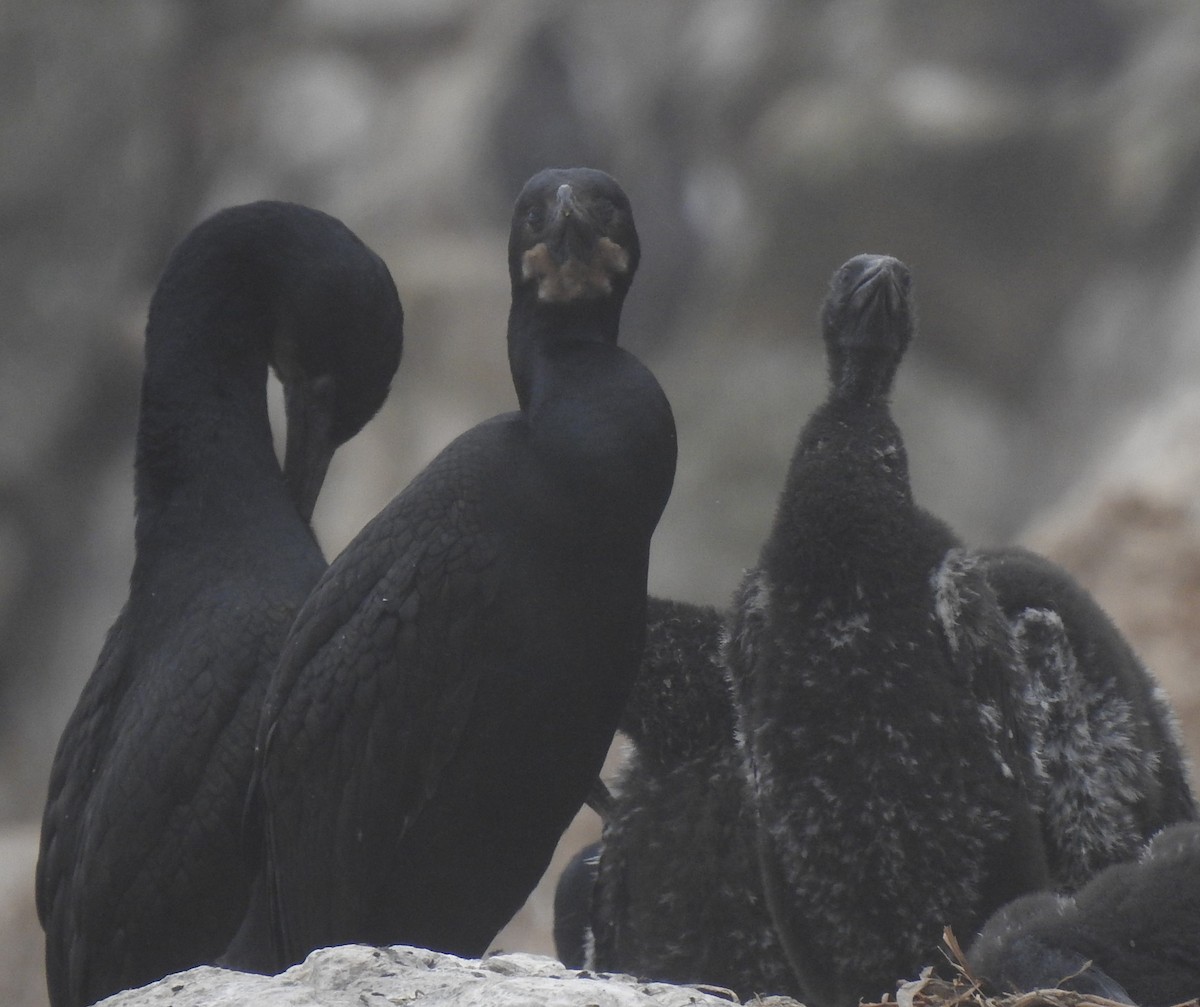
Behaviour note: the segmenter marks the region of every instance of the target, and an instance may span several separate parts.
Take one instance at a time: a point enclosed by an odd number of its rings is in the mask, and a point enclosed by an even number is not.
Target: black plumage
[[[993,916],[971,948],[967,958],[973,972],[997,991],[1020,992],[1059,987],[1147,1007],[1165,1007],[1200,997],[1200,825],[1180,824],[1165,830],[1152,841],[1139,860],[1106,868],[1070,897],[1044,892],[1020,897]]]
[[[652,597],[648,599],[646,642],[639,668],[620,722],[620,730],[636,747],[638,760],[665,767],[676,765],[733,740],[733,715],[727,683],[720,658],[724,625],[723,613],[714,607]]]
[[[136,460],[136,553],[129,594],[59,744],[44,817],[37,877],[37,906],[46,935],[48,983],[54,1007],[76,1007],[218,957],[245,913],[250,878],[242,858],[241,823],[262,696],[291,619],[325,566],[308,521],[331,454],[373,415],[385,398],[400,356],[403,312],[386,265],[337,220],[299,205],[265,202],[223,210],[195,228],[173,252],[150,303]],[[266,383],[269,365],[283,382],[288,419],[285,475],[276,461],[267,411]]]
[[[634,744],[617,784],[597,855],[583,851],[564,873],[556,898],[556,934],[581,934],[581,943],[555,942],[561,959],[604,971],[622,971],[663,981],[711,984],[732,989],[744,998],[785,988],[791,977],[764,903],[741,757],[734,740],[733,711],[720,655],[725,620],[716,608],[650,598],[646,651],[620,727]],[[587,930],[558,925],[559,918],[574,919],[582,911],[590,913]],[[591,888],[580,878],[590,865]]]
[[[591,907],[591,958],[585,964],[600,971],[621,971],[660,981],[709,984],[734,990],[743,999],[790,989],[795,985],[766,906],[755,848],[755,822],[739,754],[731,738],[728,742],[675,763],[646,767],[635,752],[620,780],[613,813],[604,826]]]
[[[1019,548],[982,550],[979,561],[1012,626],[1022,670],[1023,700],[1012,708],[1027,720],[1017,727],[1032,743],[1038,782],[1040,814],[1052,881],[1058,889],[1073,890],[1108,865],[1133,858],[1153,834],[1170,824],[1196,819],[1197,810],[1188,779],[1187,764],[1173,714],[1165,696],[1127,642],[1092,597],[1069,574],[1041,556]]]
[[[337,558],[300,613],[275,675],[261,732],[260,793],[267,846],[266,884],[226,962],[266,971],[289,965],[317,947],[343,942],[404,943],[477,956],[523,902],[549,862],[556,842],[589,791],[611,741],[644,644],[648,544],[673,482],[676,446],[672,411],[655,379],[635,358],[616,346],[621,307],[637,266],[639,248],[629,200],[609,176],[590,169],[553,169],[532,177],[516,201],[509,246],[512,303],[508,327],[509,357],[520,410],[481,424],[453,441]]]
[[[768,906],[797,981],[795,991],[810,1007],[831,1007],[895,992],[895,981],[936,962],[943,927],[970,934],[998,905],[1047,881],[1025,761],[1025,740],[1004,731],[1015,664],[1006,621],[977,565],[942,523],[917,507],[912,500],[904,444],[887,405],[893,378],[915,327],[908,269],[896,259],[858,255],[836,272],[821,316],[831,379],[828,399],[807,422],[794,454],[771,533],[737,597],[726,658],[758,823],[757,840]]]
[[[635,746],[629,758],[651,764],[637,775],[668,771],[694,754],[705,752],[724,736],[732,747],[732,711],[718,657],[723,618],[715,608],[649,597],[647,609],[647,637],[640,664],[618,728]],[[615,842],[610,835],[606,844],[596,842],[579,851],[565,867],[557,883],[554,907],[554,935],[556,952],[565,965],[578,968],[597,966],[593,946],[593,894],[603,845],[612,850]],[[630,815],[631,799],[620,791],[595,808],[606,830],[613,819],[620,821]],[[622,775],[622,785],[632,777],[627,764]],[[613,958],[611,951],[605,950],[604,957]],[[613,857],[610,851],[609,868],[611,873]],[[638,971],[631,962],[628,971]]]
[[[735,714],[722,672],[728,662],[770,673],[759,652],[763,642],[787,616],[765,622],[766,574],[764,566],[747,576],[724,619],[713,609],[651,599],[646,655],[621,724],[637,745],[619,779],[596,866],[597,892],[591,900],[593,965],[662,979],[705,981],[732,988],[742,995],[799,988],[783,968],[783,955],[762,902],[753,844],[741,833],[757,831],[736,779],[743,770],[730,733],[710,730]],[[1170,709],[1161,691],[1093,598],[1061,568],[1027,551],[1008,547],[970,552],[953,547],[939,567],[932,606],[955,665],[972,673],[964,677],[1004,763],[1019,774],[1029,801],[1016,797],[1018,818],[1036,812],[1049,885],[1074,889],[1108,864],[1132,857],[1154,831],[1196,817],[1185,761]],[[726,657],[717,656],[721,637],[732,632],[735,643]],[[841,351],[830,354],[835,381],[841,381]],[[740,888],[748,896],[734,904],[724,893]],[[925,516],[926,536],[936,534],[937,524]],[[781,511],[795,489],[790,483],[781,500]],[[1023,841],[1034,845],[1026,822]]]

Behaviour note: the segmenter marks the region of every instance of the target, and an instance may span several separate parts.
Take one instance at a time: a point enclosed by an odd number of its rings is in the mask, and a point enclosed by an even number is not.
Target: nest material
[[[943,951],[955,973],[951,981],[934,975],[932,967],[926,968],[918,979],[899,983],[895,1000],[885,996],[883,1001],[872,1003],[860,1002],[859,1007],[1130,1007],[1124,1003],[1094,995],[1059,989],[1041,989],[1035,991],[994,996],[984,993],[981,980],[973,974],[953,932],[948,927],[943,934],[944,946]],[[755,996],[743,1002],[733,990],[705,984],[685,984],[698,992],[727,999],[731,1004],[743,1007],[804,1007],[803,1003],[786,996]],[[1174,1007],[1200,1007],[1200,998],[1192,998]]]
[[[918,979],[900,984],[895,1001],[886,1000],[879,1004],[864,1004],[859,1007],[1129,1007],[1125,1004],[1102,997],[1059,989],[1043,989],[1029,992],[991,996],[983,993],[981,981],[972,972],[952,931],[948,927],[943,935],[946,955],[955,971],[954,979],[949,981],[934,976],[931,968],[925,970]],[[1200,1007],[1200,999],[1193,998],[1177,1007]]]

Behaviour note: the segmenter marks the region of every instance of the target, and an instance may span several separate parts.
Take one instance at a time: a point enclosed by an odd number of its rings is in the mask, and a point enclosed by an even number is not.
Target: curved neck
[[[648,370],[620,347],[588,341],[560,339],[546,345],[534,355],[526,406],[521,413],[527,441],[541,471],[574,501],[558,515],[600,548],[644,547],[665,506],[674,480],[676,446],[674,420],[664,393]]]
[[[570,520],[587,522],[596,540],[629,541],[630,526],[643,530],[648,538],[665,506],[674,476],[676,444],[673,415],[659,384],[638,360],[616,345],[624,289],[615,290],[611,297],[558,304],[539,303],[532,285],[515,285],[507,332],[510,367],[529,441],[543,471],[578,498],[578,510]]]
[[[275,454],[266,402],[269,343],[272,322],[260,296],[252,296],[247,278],[215,284],[185,267],[164,278],[152,302],[146,333],[145,361],[135,467],[136,538],[139,548],[165,525],[172,530],[165,538],[186,543],[188,528],[234,528],[254,514],[279,507],[281,498],[291,506]],[[204,297],[202,290],[219,291],[219,296]]]
[[[616,344],[618,338],[622,299],[616,296],[602,301],[588,300],[562,304],[546,304],[539,302],[533,289],[527,285],[514,289],[508,322],[507,339],[510,368],[521,409],[526,410],[529,405],[538,357],[544,356],[555,343],[569,341]]]
[[[851,402],[866,404],[884,404],[889,399],[900,359],[893,352],[871,348],[847,349],[830,345],[828,352],[831,398]]]

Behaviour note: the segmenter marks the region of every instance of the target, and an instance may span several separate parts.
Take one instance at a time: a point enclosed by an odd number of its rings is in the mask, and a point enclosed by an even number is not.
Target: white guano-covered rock
[[[275,977],[251,975],[213,967],[201,967],[166,978],[141,989],[120,993],[101,1002],[104,1007],[348,1007],[408,1005],[422,1007],[697,1007],[737,1002],[704,989],[643,982],[625,975],[602,975],[565,969],[557,960],[528,954],[501,954],[479,961],[403,946],[380,948],[357,945],[315,951],[302,963]],[[797,1001],[772,996],[757,1002],[768,1007],[788,1007]]]

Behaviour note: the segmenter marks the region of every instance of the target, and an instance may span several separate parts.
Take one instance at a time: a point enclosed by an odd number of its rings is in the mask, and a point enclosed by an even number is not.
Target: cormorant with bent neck
[[[263,694],[291,620],[326,565],[308,523],[333,450],[356,433],[383,403],[401,354],[402,308],[386,265],[338,220],[300,205],[264,201],[221,211],[196,227],[173,252],[150,303],[136,457],[136,556],[126,601],[57,748],[44,816],[37,876],[37,907],[46,934],[47,978],[53,1007],[78,1007],[189,967],[216,960],[244,917],[252,875],[243,860],[241,824]],[[266,397],[268,366],[279,374],[286,398],[287,436],[284,472],[275,458]]]
[[[336,559],[298,616],[271,686],[262,727],[257,793],[266,843],[265,884],[225,962],[233,967],[277,972],[316,948],[345,942],[404,943],[477,957],[525,900],[544,871],[561,834],[590,791],[617,725],[644,645],[649,542],[673,483],[676,448],[672,410],[651,373],[616,343],[621,308],[638,263],[639,246],[629,200],[614,179],[594,169],[548,169],[531,178],[516,200],[509,241],[509,358],[520,409],[480,424],[453,441]]]
[[[748,574],[736,597],[726,660],[758,823],[757,841],[767,903],[797,982],[796,994],[812,1007],[841,1007],[895,992],[895,982],[937,962],[943,927],[970,934],[998,906],[1048,880],[1035,811],[1026,741],[1004,730],[1004,711],[1017,670],[1006,621],[986,580],[946,526],[913,503],[904,445],[887,405],[893,379],[915,327],[909,270],[895,258],[861,254],[835,272],[821,317],[831,382],[827,399],[803,428],[759,566]]]

